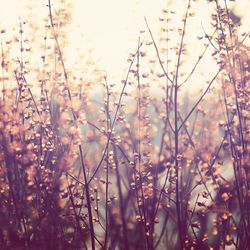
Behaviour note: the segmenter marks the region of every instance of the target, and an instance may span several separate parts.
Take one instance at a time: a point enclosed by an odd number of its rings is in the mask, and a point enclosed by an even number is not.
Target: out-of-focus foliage
[[[188,26],[189,20],[196,14],[192,12],[192,4],[199,4],[189,1],[185,11],[181,28],[175,29],[171,20],[175,12],[165,8],[159,20],[162,24],[159,42],[155,37],[146,20],[145,27],[148,33],[148,40],[138,42],[128,59],[128,69],[120,84],[114,85],[93,63],[87,67],[88,76],[68,69],[63,52],[67,39],[67,28],[71,18],[69,9],[64,1],[59,13],[54,10],[49,1],[43,42],[41,40],[41,68],[34,70],[29,63],[32,53],[31,41],[25,31],[29,24],[21,20],[18,34],[11,41],[5,39],[5,30],[1,32],[1,72],[0,131],[0,249],[225,249],[227,245],[234,249],[249,249],[250,225],[250,187],[249,128],[250,54],[245,42],[249,37],[248,33],[238,34],[238,20],[228,8],[216,0],[208,4],[215,4],[215,11],[210,20],[214,33],[196,37],[205,46],[191,68],[185,68],[185,63],[189,56],[185,42],[186,33],[193,27]],[[185,87],[196,81],[196,71],[207,52],[217,64],[216,70],[205,82],[201,93],[191,96],[185,93]],[[9,55],[14,46],[20,51],[13,61]],[[173,32],[180,34],[180,42],[171,42]]]

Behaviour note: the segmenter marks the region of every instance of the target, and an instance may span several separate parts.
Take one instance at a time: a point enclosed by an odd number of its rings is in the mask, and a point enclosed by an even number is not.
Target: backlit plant
[[[67,45],[67,34],[71,20],[71,6],[67,1],[59,0],[59,10],[48,0],[48,14],[42,31],[44,35],[41,43],[32,35],[40,29],[20,19],[18,30],[13,38],[5,30],[1,30],[1,74],[0,133],[0,249],[243,249],[249,249],[250,227],[250,210],[249,107],[250,57],[248,43],[249,33],[240,34],[237,23],[225,1],[211,1],[206,5],[215,7],[211,19],[211,35],[204,29],[202,34],[194,34],[201,45],[201,53],[191,67],[189,62],[192,46],[185,41],[191,27],[190,21],[195,15],[191,8],[200,1],[187,1],[180,27],[172,20],[176,13],[169,8],[163,9],[159,22],[163,25],[157,37],[151,29],[150,24],[145,17],[145,30],[141,30],[136,44],[127,61],[128,68],[120,83],[111,83],[109,77],[91,60],[91,53],[85,56],[87,65],[82,72],[67,67],[67,59],[63,52]],[[213,74],[202,79],[198,70],[201,63],[208,58],[216,65]],[[40,50],[40,65],[36,67],[31,63],[34,43]],[[186,90],[198,82],[202,81],[201,90],[192,95]]]

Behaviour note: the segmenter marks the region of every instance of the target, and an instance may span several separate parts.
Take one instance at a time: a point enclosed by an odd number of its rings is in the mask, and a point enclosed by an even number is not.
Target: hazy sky
[[[128,53],[134,50],[136,46],[140,29],[145,29],[144,16],[147,17],[150,26],[156,34],[159,29],[159,25],[158,18],[161,14],[162,7],[166,7],[166,3],[169,2],[169,6],[176,10],[175,20],[180,20],[185,10],[187,1],[175,0],[176,1],[156,0],[72,0],[74,15],[71,32],[69,36],[69,49],[70,53],[69,60],[74,61],[79,51],[84,51],[91,47],[94,51],[94,59],[99,59],[99,63],[108,73],[111,78],[117,79],[127,64],[126,62]],[[26,8],[32,2],[32,21],[39,23],[46,14],[48,10],[46,7],[47,1],[43,0],[36,1],[32,0],[0,0],[1,7],[0,12],[0,27],[5,28],[7,32],[11,32],[12,27],[17,27],[19,21],[19,17],[25,18],[27,13]],[[202,32],[201,23],[205,26],[209,23],[210,10],[205,0],[203,0],[193,5],[195,8],[197,16],[194,22],[193,30],[197,33]],[[250,24],[250,19],[248,13],[250,6],[250,0],[236,0],[234,3],[230,2],[234,7],[235,11],[243,17],[243,23],[249,30]]]

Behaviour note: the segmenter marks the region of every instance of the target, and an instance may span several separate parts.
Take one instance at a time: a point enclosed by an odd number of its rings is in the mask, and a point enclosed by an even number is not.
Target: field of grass
[[[121,78],[121,82],[115,84],[109,81],[109,76],[97,68],[94,63],[88,64],[84,74],[77,69],[67,68],[67,61],[64,56],[71,13],[67,5],[70,1],[57,0],[63,7],[58,11],[50,0],[47,3],[48,14],[44,22],[44,27],[35,27],[20,18],[18,30],[10,39],[7,31],[1,29],[0,108],[0,249],[54,250],[61,249],[109,249],[140,250],[167,249],[171,250],[188,249],[230,249],[245,250],[250,249],[250,158],[249,150],[250,136],[250,66],[249,31],[239,32],[239,21],[227,5],[227,1],[207,1],[208,6],[213,5],[214,11],[209,21],[212,32],[204,31],[203,36],[193,33],[201,49],[201,53],[192,64],[186,64],[197,45],[187,44],[185,38],[192,28],[189,24],[195,14],[191,8],[200,1],[187,0],[182,10],[163,9],[159,21],[163,27],[158,37],[145,17],[145,30],[140,32],[147,40],[139,38],[127,60],[127,70]],[[201,64],[206,64],[206,60],[214,62],[214,71],[201,80],[198,70]],[[45,34],[43,38],[34,48],[29,36],[32,32]],[[173,26],[174,11],[183,11],[180,29]],[[31,65],[34,53],[41,55],[41,66]],[[203,81],[195,87],[198,81]]]

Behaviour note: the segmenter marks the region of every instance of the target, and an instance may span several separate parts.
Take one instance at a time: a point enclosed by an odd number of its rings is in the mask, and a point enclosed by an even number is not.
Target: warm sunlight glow
[[[172,250],[250,250],[250,75],[250,0],[0,0],[0,249],[13,250]]]
[[[160,24],[158,20],[163,8],[168,7],[176,11],[174,19],[175,24],[179,23],[185,11],[186,1],[180,0],[158,0],[154,1],[150,0],[107,0],[103,1],[95,0],[74,0],[69,2],[72,4],[73,19],[69,29],[67,54],[68,62],[73,68],[76,60],[88,50],[93,50],[93,58],[114,82],[120,81],[121,76],[127,68],[127,55],[136,48],[139,35],[143,41],[149,34],[140,34],[140,30],[146,30],[144,17],[147,18],[151,28],[157,36],[160,29]],[[18,25],[18,18],[27,18],[27,13],[34,25],[41,25],[43,19],[46,15],[48,10],[42,1],[18,0],[12,0],[6,1],[2,0],[4,8],[0,8],[0,26],[10,31]],[[187,40],[192,43],[192,51],[190,54],[191,62],[197,58],[201,52],[194,44],[200,42],[196,40],[197,34],[203,35],[202,24],[208,33],[211,32],[208,20],[209,19],[213,8],[208,8],[206,1],[199,1],[199,4],[194,4],[194,12],[197,14],[192,22],[192,30],[188,32],[188,36]],[[230,7],[232,4],[235,13],[242,17],[243,30],[250,27],[250,20],[248,12],[250,8],[250,2],[247,0],[240,0],[240,5],[235,2],[229,2]],[[206,68],[214,70],[212,61],[210,67],[206,62]],[[175,36],[174,40],[178,40],[179,36]],[[209,74],[211,72],[205,71]]]

